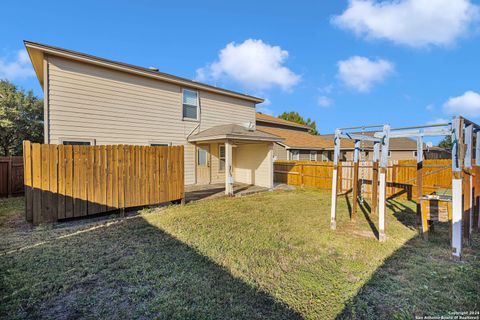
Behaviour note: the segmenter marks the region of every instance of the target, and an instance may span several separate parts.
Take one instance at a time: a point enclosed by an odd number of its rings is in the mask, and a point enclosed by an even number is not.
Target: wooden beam
[[[454,259],[461,259],[462,249],[462,232],[463,200],[462,192],[463,172],[463,158],[462,154],[463,130],[463,119],[456,117],[453,121],[452,126],[453,132],[452,136],[453,140],[452,151],[452,228],[452,237],[451,241],[452,249],[452,255]]]
[[[371,213],[377,213],[378,207],[378,185],[379,169],[379,165],[378,161],[374,161],[373,163],[372,176],[372,185],[371,206]]]
[[[336,230],[336,216],[337,196],[338,184],[337,186],[338,180],[338,166],[340,150],[340,131],[338,128],[335,133],[334,144],[334,150],[333,163],[334,163],[332,180],[331,199],[331,221],[330,226],[332,230]]]

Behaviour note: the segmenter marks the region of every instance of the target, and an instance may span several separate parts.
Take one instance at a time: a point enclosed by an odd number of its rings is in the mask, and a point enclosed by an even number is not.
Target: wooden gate
[[[0,197],[18,196],[24,194],[23,179],[23,160],[21,156],[13,156],[9,157],[0,157]]]
[[[26,219],[36,224],[55,221],[67,218],[86,216],[123,208],[150,205],[184,199],[184,153],[183,146],[157,146],[153,147],[124,145],[102,146],[80,146],[44,144],[34,144],[24,141],[24,150]]]

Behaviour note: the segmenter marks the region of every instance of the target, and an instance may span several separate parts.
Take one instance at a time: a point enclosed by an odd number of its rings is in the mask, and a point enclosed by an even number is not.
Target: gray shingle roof
[[[210,128],[202,131],[197,134],[190,136],[188,140],[192,142],[198,141],[202,141],[224,139],[253,140],[279,142],[283,140],[282,138],[275,135],[260,131],[254,130],[250,130],[241,125],[233,124],[229,124],[225,125],[221,125]]]

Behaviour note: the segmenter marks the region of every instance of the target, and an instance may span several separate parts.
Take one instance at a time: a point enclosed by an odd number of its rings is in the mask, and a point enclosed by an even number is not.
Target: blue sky
[[[8,1],[2,5],[5,13],[0,21],[0,78],[5,78],[41,96],[41,89],[22,50],[24,39],[61,47],[145,67],[154,66],[165,72],[262,97],[268,101],[257,109],[274,115],[293,110],[316,121],[321,133],[330,133],[337,127],[387,122],[393,126],[418,124],[448,119],[455,113],[460,113],[480,122],[480,26],[480,2],[464,0],[410,0],[394,1],[353,0],[349,1],[184,1],[180,2],[140,1]]]

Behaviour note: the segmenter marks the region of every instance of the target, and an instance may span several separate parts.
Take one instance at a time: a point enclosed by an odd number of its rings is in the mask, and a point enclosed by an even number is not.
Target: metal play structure
[[[473,227],[474,190],[472,176],[472,163],[475,158],[475,165],[480,165],[480,126],[462,117],[454,117],[451,122],[437,124],[392,128],[388,124],[340,128],[335,131],[331,207],[331,228],[336,230],[336,213],[338,190],[338,168],[341,149],[341,139],[347,139],[355,141],[355,146],[353,159],[354,165],[354,178],[352,194],[353,202],[351,220],[355,219],[357,202],[363,202],[362,185],[359,196],[358,178],[359,164],[363,143],[367,141],[373,142],[372,204],[371,208],[372,212],[376,212],[378,207],[378,221],[379,241],[386,240],[385,227],[386,193],[386,174],[388,165],[389,145],[389,139],[403,137],[416,139],[417,145],[417,220],[421,226],[420,230],[425,240],[428,236],[429,228],[426,210],[422,210],[421,200],[429,196],[422,195],[422,178],[424,137],[451,136],[453,144],[452,149],[452,196],[445,200],[451,202],[451,215],[449,214],[452,254],[454,258],[461,259],[463,240],[469,246]],[[476,140],[475,147],[475,153],[473,153],[474,135]],[[362,134],[367,128],[369,131],[369,135]],[[462,230],[464,222],[467,230]]]

